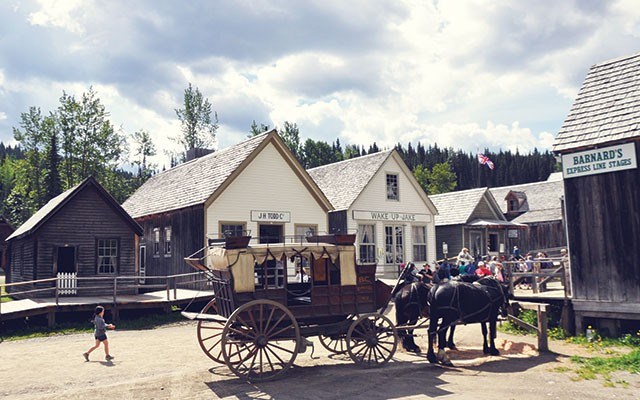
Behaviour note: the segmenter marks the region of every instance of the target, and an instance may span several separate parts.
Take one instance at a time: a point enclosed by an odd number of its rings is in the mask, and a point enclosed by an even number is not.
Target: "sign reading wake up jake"
[[[562,155],[563,177],[565,179],[577,177],[637,168],[635,145],[633,142],[609,147]]]

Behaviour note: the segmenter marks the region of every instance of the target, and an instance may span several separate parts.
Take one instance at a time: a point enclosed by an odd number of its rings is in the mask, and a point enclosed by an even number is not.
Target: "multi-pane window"
[[[153,241],[154,239],[153,246],[153,252],[154,256],[158,256],[160,253],[160,228],[155,227],[153,231]]]
[[[244,225],[240,224],[221,224],[221,236],[224,237],[232,237],[243,236],[244,229]]]
[[[165,256],[170,256],[172,252],[172,230],[170,226],[164,228],[164,252]]]
[[[387,264],[400,264],[404,262],[404,251],[403,226],[385,226],[385,258]]]
[[[317,230],[317,226],[303,225],[296,225],[295,228],[295,241],[297,241],[304,242],[306,237],[309,236],[315,235]]]
[[[398,174],[386,174],[386,191],[388,200],[399,200],[398,185]]]
[[[413,255],[414,261],[427,261],[427,254],[426,231],[426,226],[412,226],[413,236]]]
[[[118,239],[99,239],[97,244],[98,262],[98,274],[112,274],[116,273],[117,269],[118,245]]]
[[[367,224],[358,226],[359,246],[359,253],[360,263],[375,263],[376,261],[375,231],[375,225],[371,224],[372,225]]]

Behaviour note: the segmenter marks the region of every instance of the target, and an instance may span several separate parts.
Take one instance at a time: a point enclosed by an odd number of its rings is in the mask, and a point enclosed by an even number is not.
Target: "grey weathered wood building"
[[[567,244],[562,202],[564,194],[564,187],[560,173],[554,173],[546,181],[493,188],[489,189],[496,200],[507,220],[520,224],[526,225],[527,229],[509,231],[508,249],[518,246],[521,252],[566,247]]]
[[[456,257],[462,248],[466,247],[474,257],[503,254],[508,251],[509,231],[526,229],[525,225],[509,221],[505,217],[490,191],[487,187],[428,196],[438,209],[438,214],[435,218],[438,260],[444,257],[443,248],[443,243],[447,244],[448,250],[447,257]]]
[[[554,142],[553,151],[562,156],[567,224],[576,330],[583,333],[586,322],[615,331],[622,326],[620,321],[640,319],[640,211],[640,171],[636,165],[640,155],[640,53],[604,62],[592,66],[567,117]]]
[[[136,236],[142,233],[141,227],[130,217],[118,203],[95,179],[90,177],[51,200],[9,236],[7,240],[10,254],[7,275],[13,283],[44,279],[56,277],[58,273],[76,274],[77,277],[102,277],[131,276],[135,275],[135,248]],[[76,294],[88,295],[93,294],[112,293],[113,282],[109,280],[82,281],[78,280]],[[38,288],[55,287],[55,282],[47,282],[42,284],[38,284]],[[35,294],[42,297],[52,297],[54,292],[48,291]],[[82,291],[82,286],[92,286],[89,294]],[[35,288],[18,287],[13,291],[22,291]],[[100,287],[110,288],[101,292]]]

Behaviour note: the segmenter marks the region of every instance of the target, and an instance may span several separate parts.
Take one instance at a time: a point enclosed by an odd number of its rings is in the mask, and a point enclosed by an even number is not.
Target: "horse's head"
[[[501,312],[501,316],[505,318],[507,317],[509,308],[510,308],[510,299],[513,298],[513,294],[510,292],[509,287],[508,285],[500,282],[498,282],[498,284],[501,290],[503,300],[500,308]]]

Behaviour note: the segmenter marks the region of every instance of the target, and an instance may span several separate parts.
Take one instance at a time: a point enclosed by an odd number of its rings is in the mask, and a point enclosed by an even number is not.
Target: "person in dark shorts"
[[[109,345],[106,333],[106,329],[114,329],[117,327],[112,324],[106,324],[104,317],[104,307],[98,305],[95,310],[93,321],[95,328],[94,336],[95,338],[95,345],[86,352],[83,355],[86,361],[89,361],[89,357],[90,353],[99,347],[102,342],[104,344],[105,358],[107,361],[111,361],[114,357],[109,354]]]

